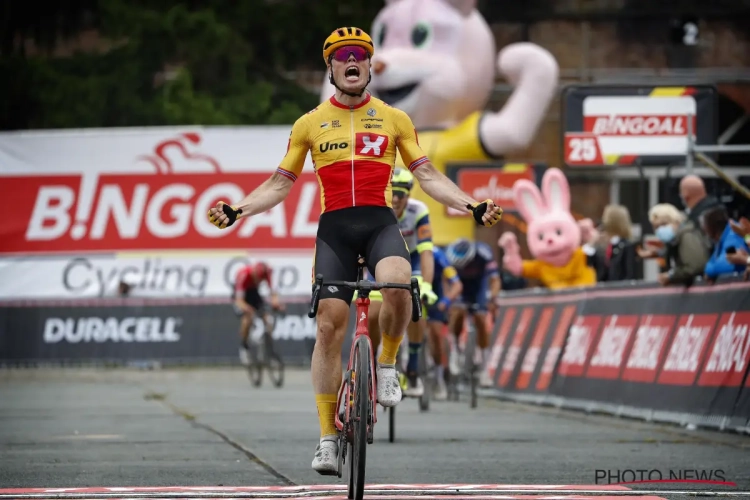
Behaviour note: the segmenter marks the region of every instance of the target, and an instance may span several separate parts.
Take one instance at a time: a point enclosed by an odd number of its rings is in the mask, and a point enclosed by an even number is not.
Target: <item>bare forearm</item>
[[[459,281],[455,281],[457,282],[452,283],[446,296],[450,301],[454,301],[458,298],[462,291],[462,283]]]
[[[246,217],[256,215],[264,212],[274,207],[285,199],[292,187],[293,181],[279,174],[275,173],[267,180],[242,200],[237,206],[242,212],[241,217]]]
[[[418,179],[422,190],[428,195],[440,203],[450,207],[464,212],[468,212],[466,206],[476,203],[474,199],[464,192],[446,176],[435,169],[429,162],[415,169],[415,175]]]
[[[501,287],[501,280],[499,276],[493,276],[490,281],[490,293],[492,297],[494,297],[498,295],[500,291]]]

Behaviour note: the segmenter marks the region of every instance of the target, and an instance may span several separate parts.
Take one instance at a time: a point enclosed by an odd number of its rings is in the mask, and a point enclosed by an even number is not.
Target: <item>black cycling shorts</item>
[[[324,281],[356,281],[359,255],[364,257],[368,269],[373,276],[375,268],[382,259],[393,256],[399,256],[410,262],[409,252],[398,225],[398,221],[393,211],[389,207],[364,206],[346,208],[324,213],[320,216],[313,265],[313,283],[315,275],[322,274]],[[354,293],[351,289],[343,287],[323,286],[320,298],[338,298],[350,305]]]
[[[265,305],[264,299],[261,297],[257,288],[247,288],[245,292],[244,300],[252,307],[257,311],[259,311],[263,309]]]

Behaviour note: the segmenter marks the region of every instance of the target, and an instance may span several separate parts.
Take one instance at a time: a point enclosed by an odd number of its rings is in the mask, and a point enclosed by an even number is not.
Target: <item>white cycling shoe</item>
[[[411,377],[407,375],[406,378],[406,389],[402,388],[402,392],[403,396],[410,397],[422,397],[424,393],[424,386],[420,376],[413,376]]]
[[[249,366],[250,362],[249,352],[248,349],[243,346],[240,346],[239,351],[239,355],[240,363],[244,366]]]
[[[491,388],[493,385],[493,380],[489,373],[489,369],[483,369],[480,374],[479,381],[479,386],[482,388]]]
[[[312,463],[312,469],[322,475],[338,475],[338,438],[334,436],[322,438],[316,448],[315,454]]]
[[[448,396],[446,384],[444,380],[438,380],[435,388],[433,394],[433,398],[437,401],[446,401]]]
[[[382,365],[378,364],[376,369],[377,379],[377,393],[378,403],[385,407],[394,407],[402,400],[402,390],[399,381],[398,375],[394,365]]]

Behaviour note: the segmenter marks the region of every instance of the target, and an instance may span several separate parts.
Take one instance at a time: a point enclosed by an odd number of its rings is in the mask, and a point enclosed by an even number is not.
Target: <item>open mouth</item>
[[[389,89],[378,89],[377,91],[378,97],[388,104],[392,105],[408,97],[415,89],[419,83],[415,83],[400,87]]]
[[[347,68],[345,72],[345,77],[347,81],[355,82],[358,81],[360,74],[358,67],[354,66],[350,66],[352,67]]]
[[[549,259],[555,259],[563,257],[567,252],[567,250],[563,249],[558,249],[550,251],[544,252],[544,257],[548,258]]]

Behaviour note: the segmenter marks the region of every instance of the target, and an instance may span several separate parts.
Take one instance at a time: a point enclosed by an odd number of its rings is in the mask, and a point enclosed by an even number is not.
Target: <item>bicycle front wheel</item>
[[[267,363],[268,374],[274,386],[278,388],[282,387],[284,382],[284,364],[280,356],[274,352],[271,352],[268,358]]]
[[[259,356],[259,349],[262,347],[256,346],[252,346],[249,351],[249,357],[248,374],[251,382],[254,387],[260,387],[262,383],[263,373],[263,362]]]
[[[353,436],[351,446],[349,499],[362,500],[364,495],[366,457],[367,435],[370,409],[371,403],[370,382],[372,374],[370,372],[370,351],[369,344],[364,340],[359,340],[355,351],[354,370],[354,398],[350,421],[352,426]]]
[[[476,331],[473,327],[469,332],[469,337],[467,340],[465,351],[465,372],[468,376],[470,387],[470,408],[475,409],[477,406],[477,390],[479,371],[479,367],[476,365],[475,358],[477,346],[476,343]]]
[[[432,375],[428,366],[427,354],[428,344],[424,342],[419,354],[419,372],[423,382],[423,393],[420,397],[419,404],[420,411],[425,412],[429,410],[431,394],[433,387],[433,380]]]

